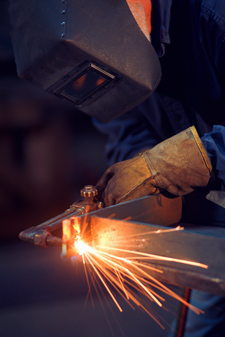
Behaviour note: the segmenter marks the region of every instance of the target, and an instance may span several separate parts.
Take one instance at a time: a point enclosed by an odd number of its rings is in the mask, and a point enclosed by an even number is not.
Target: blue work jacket
[[[108,135],[108,141],[106,147],[106,156],[109,164],[130,158],[145,148],[149,148],[191,126],[195,125],[214,168],[215,174],[225,182],[225,122],[225,0],[154,0],[153,4],[151,41],[160,59],[162,70],[162,79],[156,91],[144,102],[132,110],[111,122],[105,125],[95,121],[96,127],[103,133]]]

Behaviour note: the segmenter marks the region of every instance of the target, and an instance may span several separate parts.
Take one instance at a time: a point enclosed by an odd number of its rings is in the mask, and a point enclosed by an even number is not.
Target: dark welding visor
[[[11,35],[17,69],[19,77],[27,80],[35,85],[72,103],[75,107],[83,112],[104,122],[109,121],[132,108],[146,99],[158,85],[161,77],[161,70],[158,58],[154,49],[137,24],[125,0],[9,0],[9,12],[11,27]]]

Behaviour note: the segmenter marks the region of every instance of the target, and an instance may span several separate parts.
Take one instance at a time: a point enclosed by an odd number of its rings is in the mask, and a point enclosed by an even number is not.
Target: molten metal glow
[[[166,257],[119,248],[104,246],[99,246],[94,248],[83,242],[78,235],[75,245],[82,257],[90,293],[91,293],[90,285],[94,285],[95,289],[99,283],[98,279],[105,288],[120,311],[123,311],[114,293],[116,291],[122,296],[133,309],[135,304],[142,309],[158,323],[163,328],[162,324],[152,310],[151,305],[153,302],[162,307],[165,299],[156,292],[159,290],[183,303],[191,309],[197,314],[204,313],[201,310],[191,305],[178,295],[149,274],[152,269],[155,272],[162,273],[162,271],[149,265],[152,259],[168,261],[196,266],[202,268],[206,268],[208,266],[200,263]],[[182,230],[182,228],[178,227],[174,229],[165,230],[165,232],[172,231]],[[130,255],[127,257],[119,257],[118,253]],[[152,233],[162,233],[163,230]]]
[[[75,246],[78,251],[79,251],[79,255],[83,255],[84,254],[87,249],[88,251],[88,246],[81,240],[80,236],[77,236],[77,238],[75,242]]]

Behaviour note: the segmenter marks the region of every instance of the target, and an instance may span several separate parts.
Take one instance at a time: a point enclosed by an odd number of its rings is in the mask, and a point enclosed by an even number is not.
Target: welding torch
[[[75,202],[64,212],[49,220],[44,222],[37,226],[33,226],[23,231],[19,234],[19,238],[24,241],[26,241],[40,247],[45,248],[49,246],[59,246],[65,244],[65,235],[63,239],[53,235],[52,236],[52,232],[62,227],[62,223],[64,220],[72,218],[73,219],[84,214],[103,208],[104,206],[103,202],[99,201],[96,197],[98,193],[97,189],[91,185],[86,185],[80,192],[83,198]]]

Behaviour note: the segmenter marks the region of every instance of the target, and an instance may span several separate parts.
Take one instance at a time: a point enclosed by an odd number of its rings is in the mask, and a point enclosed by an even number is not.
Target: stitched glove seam
[[[127,196],[137,189],[144,183],[150,180],[151,180],[155,181],[154,180],[151,176],[141,181],[140,183],[130,190],[122,197],[116,202],[119,203],[124,200]],[[156,194],[160,192],[157,191],[157,187],[154,185],[156,184],[152,185],[155,189],[155,191],[153,192],[150,193],[152,194]]]

